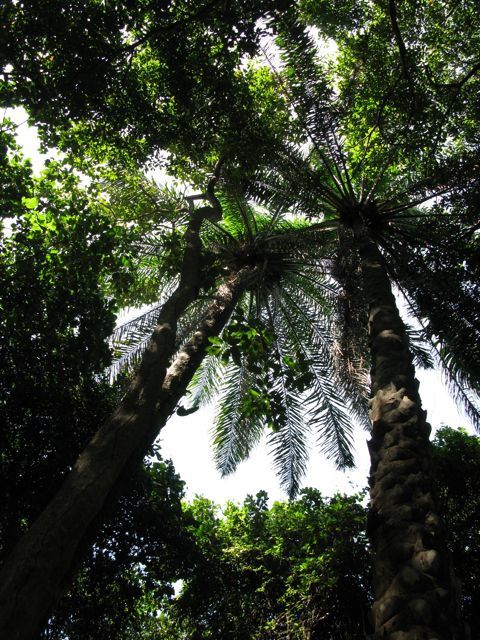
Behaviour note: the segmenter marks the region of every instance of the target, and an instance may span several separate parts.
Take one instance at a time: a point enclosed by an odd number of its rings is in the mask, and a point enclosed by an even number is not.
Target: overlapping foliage
[[[479,424],[478,376],[476,356],[480,315],[478,283],[478,213],[472,204],[477,201],[476,137],[459,130],[460,103],[444,105],[428,83],[423,85],[411,69],[399,69],[395,93],[389,91],[386,76],[379,76],[374,64],[381,56],[385,66],[385,21],[392,27],[394,2],[385,16],[384,8],[370,7],[373,15],[364,14],[365,23],[360,30],[338,36],[338,63],[322,58],[321,47],[306,19],[311,19],[312,6],[284,14],[277,24],[280,62],[276,64],[266,55],[285,98],[296,118],[299,135],[296,146],[288,143],[274,150],[269,165],[260,166],[256,177],[246,185],[249,193],[261,203],[291,207],[314,220],[325,220],[338,229],[337,276],[344,286],[344,328],[343,355],[353,363],[363,360],[366,352],[365,309],[359,272],[359,260],[352,232],[353,225],[362,223],[382,250],[387,270],[432,346],[436,361],[441,365],[455,395],[475,425]],[[425,113],[417,101],[435,105],[438,111]],[[401,43],[397,42],[400,52],[400,65],[404,62]],[[436,139],[426,127],[438,128]],[[476,71],[465,81],[474,83]],[[390,71],[396,67],[390,59]]]
[[[208,221],[202,232],[204,270],[201,295],[181,320],[178,335],[178,346],[196,329],[212,292],[229,272],[236,272],[246,265],[257,266],[259,275],[239,302],[235,314],[220,337],[213,338],[208,357],[198,371],[193,382],[187,410],[182,406],[179,412],[186,414],[217,394],[221,397],[213,436],[217,462],[222,473],[230,473],[246,457],[268,427],[270,431],[269,441],[282,484],[291,494],[297,493],[307,459],[309,431],[313,431],[323,451],[342,468],[353,464],[351,449],[352,415],[367,424],[366,401],[366,373],[361,384],[353,385],[338,353],[338,336],[335,329],[337,286],[331,272],[332,236],[328,226],[315,227],[301,220],[292,219],[288,212],[278,209],[273,217],[250,206],[231,185],[225,184],[219,199],[222,209],[222,219],[219,223]],[[172,239],[181,244],[182,219],[177,219],[170,233],[159,235],[156,229],[144,235],[138,248],[140,259],[161,291],[174,273],[167,268],[176,252]],[[155,309],[118,328],[113,337],[118,354],[118,364],[134,362],[156,320]]]
[[[209,360],[199,375],[197,401],[222,388],[215,381],[215,360],[228,377],[223,396],[236,411],[219,414],[219,460],[225,470],[232,469],[260,434],[260,422],[269,425],[286,487],[297,489],[293,479],[305,459],[305,441],[299,415],[306,405],[322,434],[327,422],[340,463],[348,458],[338,425],[346,426],[341,407],[362,390],[367,343],[358,259],[351,228],[359,219],[381,248],[390,276],[404,296],[473,422],[478,423],[479,252],[478,239],[478,157],[479,9],[475,2],[325,2],[301,1],[287,7],[262,2],[216,3],[88,3],[8,2],[1,9],[6,27],[0,47],[2,105],[24,104],[46,140],[73,153],[72,162],[90,171],[94,162],[169,164],[172,170],[198,183],[219,157],[227,157],[228,171],[250,196],[269,207],[271,219],[240,202],[235,220],[225,202],[225,221],[205,232],[205,298],[225,267],[233,270],[253,250],[258,266],[267,252],[269,273],[240,306],[235,322],[212,347]],[[18,433],[6,446],[7,456],[19,456],[28,443],[23,430],[40,418],[50,425],[51,396],[63,403],[62,384],[71,382],[81,406],[100,368],[109,360],[104,338],[112,322],[111,305],[105,298],[105,281],[123,287],[115,249],[118,238],[97,209],[93,217],[71,172],[52,166],[50,176],[34,186],[27,167],[14,150],[2,158],[5,216],[22,215],[2,262],[11,319],[4,320],[6,355],[16,375],[9,397],[14,399],[38,378],[45,379],[49,405],[22,410]],[[148,188],[141,206],[135,247],[143,277],[120,300],[149,303],[160,298],[158,270],[175,281],[175,257],[182,242],[174,224],[182,225],[188,211],[175,211],[166,233],[152,230]],[[284,211],[293,211],[325,225],[318,229],[316,255],[284,242],[280,259],[276,224]],[[283,54],[282,66],[270,58],[266,67],[246,59],[264,49],[259,36],[269,28]],[[341,284],[341,296],[335,305],[325,292],[324,281],[306,283],[320,265],[324,273],[327,260],[329,276]],[[201,317],[204,302],[200,299],[186,314],[179,336],[188,337]],[[321,60],[318,44],[325,37],[336,40],[337,60]],[[288,235],[304,238],[303,230],[289,221],[279,230],[282,243]],[[15,330],[25,318],[32,321],[25,333],[35,338],[25,347]],[[135,323],[117,333],[120,357],[130,357],[124,343]],[[330,243],[327,258],[318,248],[327,232],[336,237],[336,251]],[[341,331],[318,321],[342,311]],[[77,347],[86,356],[80,382],[75,376]],[[331,402],[333,382],[343,385],[345,401]],[[58,191],[51,172],[59,172],[70,194]],[[135,339],[143,340],[152,315],[144,318]],[[65,455],[49,444],[42,461]],[[308,407],[307,386],[324,402]],[[27,366],[17,368],[24,347]],[[61,461],[68,465],[73,455],[67,440],[68,455]],[[47,346],[52,355],[48,363],[42,357]],[[280,287],[279,272],[287,275]]]
[[[200,497],[184,505],[190,549],[186,553],[185,566],[177,573],[181,578],[176,595],[152,601],[153,614],[140,616],[142,631],[125,636],[130,639],[146,637],[156,640],[184,638],[219,640],[224,638],[272,640],[288,637],[298,640],[314,637],[355,639],[364,637],[370,630],[368,610],[372,599],[369,552],[365,530],[367,510],[362,504],[362,495],[325,497],[314,489],[305,489],[295,501],[275,503],[268,507],[266,494],[262,492],[245,500],[242,505],[228,504],[222,510],[209,500]],[[441,428],[434,442],[436,490],[440,492],[443,516],[449,528],[449,547],[458,561],[458,574],[462,582],[464,616],[471,626],[472,638],[478,634],[478,536],[474,535],[479,522],[477,493],[470,489],[477,484],[480,455],[478,438],[447,428]]]
[[[52,162],[40,178],[33,178],[28,162],[23,161],[14,145],[12,151],[5,153],[4,180],[16,189],[4,194],[9,197],[3,210],[5,224],[1,238],[0,279],[0,344],[2,356],[1,394],[2,518],[2,553],[9,549],[56,490],[58,483],[96,427],[110,409],[114,395],[102,379],[102,374],[111,357],[106,339],[113,329],[115,317],[114,292],[123,289],[130,278],[122,263],[122,255],[127,255],[125,231],[114,228],[94,203],[93,194],[83,188],[69,166]]]
[[[50,499],[77,456],[118,399],[119,389],[110,386],[104,372],[112,358],[107,339],[113,330],[117,300],[127,295],[132,273],[130,234],[106,215],[98,190],[92,185],[85,187],[68,164],[51,163],[39,178],[32,175],[30,163],[24,160],[15,142],[13,124],[4,121],[5,152],[2,179],[13,188],[4,190],[0,267],[0,363],[1,483],[0,556],[2,560]],[[50,638],[98,638],[100,633],[114,638],[123,633],[133,633],[144,625],[143,612],[150,611],[148,602],[174,592],[170,583],[183,565],[189,547],[180,502],[183,486],[170,463],[159,462],[129,472],[123,480],[124,494],[119,501],[111,499],[101,526],[91,528],[77,560],[79,573],[61,604],[57,607],[41,637]]]

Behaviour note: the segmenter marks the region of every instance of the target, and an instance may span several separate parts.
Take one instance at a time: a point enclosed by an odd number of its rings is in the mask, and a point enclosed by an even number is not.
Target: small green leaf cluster
[[[33,178],[29,164],[17,152],[2,175],[5,181],[15,182],[19,188],[5,211],[11,228],[0,236],[0,370],[0,421],[3,426],[0,436],[0,500],[3,506],[0,521],[0,551],[3,555],[36,516],[57,488],[63,476],[91,435],[111,409],[115,395],[103,378],[103,371],[112,358],[107,339],[114,326],[117,297],[128,283],[128,234],[111,223],[99,205],[94,188],[83,186],[78,175],[65,162],[51,162],[39,178]],[[17,175],[19,165],[25,178],[22,183]]]
[[[264,358],[268,353],[273,341],[273,337],[264,324],[253,318],[246,319],[240,313],[236,313],[220,337],[214,337],[210,338],[211,346],[208,351],[208,354],[223,358],[225,365],[231,358],[238,367],[244,354],[252,365],[257,369],[261,366],[259,359]]]
[[[97,640],[101,638],[121,638],[139,640],[157,617],[160,601],[174,597],[172,584],[194,564],[195,543],[189,531],[191,516],[183,512],[181,502],[184,484],[175,472],[171,462],[158,459],[130,474],[121,499],[109,503],[103,524],[97,531],[84,555],[78,574],[71,587],[54,611],[41,637],[50,640],[61,640],[66,637],[72,640]]]
[[[247,318],[237,312],[220,337],[212,337],[207,351],[209,355],[219,358],[225,367],[232,361],[236,367],[246,367],[251,374],[252,382],[241,399],[240,417],[241,421],[252,419],[257,420],[262,419],[268,428],[275,432],[285,425],[287,418],[287,409],[281,392],[275,388],[275,380],[282,377],[290,390],[301,394],[309,388],[313,380],[310,363],[302,353],[294,355],[285,354],[282,359],[271,358],[275,345],[276,337],[272,330],[261,320],[253,317]]]

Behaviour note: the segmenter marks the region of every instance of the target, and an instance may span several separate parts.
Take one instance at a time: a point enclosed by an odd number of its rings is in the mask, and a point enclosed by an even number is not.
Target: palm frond
[[[330,183],[331,192],[347,198],[355,196],[347,165],[347,161],[340,135],[338,118],[340,110],[335,93],[330,85],[325,65],[320,58],[317,45],[308,29],[295,17],[285,14],[280,24],[278,42],[280,46],[284,65],[281,76],[285,93],[291,107],[295,112],[312,146],[312,158],[317,160],[317,171],[322,174],[324,184]]]
[[[223,385],[220,391],[221,395],[212,431],[212,440],[215,464],[223,477],[235,471],[239,463],[246,459],[255,445],[260,439],[263,432],[263,423],[260,416],[253,414],[246,415],[245,410],[250,390],[254,388],[255,379],[246,365],[245,358],[242,358],[240,364],[230,363],[227,368]]]
[[[147,346],[154,328],[157,322],[161,307],[161,304],[157,304],[153,308],[125,323],[118,326],[113,333],[110,339],[110,343],[113,353],[113,360],[108,372],[110,379],[115,379],[123,370],[131,370],[137,365]]]
[[[251,240],[255,233],[255,224],[251,209],[245,201],[244,196],[240,194],[237,188],[229,184],[229,190],[226,189],[218,196],[222,207],[222,227],[226,229],[230,234],[238,240],[245,239]]]
[[[311,379],[308,392],[304,396],[306,410],[305,416],[312,429],[318,433],[321,448],[328,458],[333,459],[339,468],[353,466],[352,447],[353,415],[360,421],[367,421],[366,402],[358,402],[358,394],[342,383],[333,354],[334,340],[331,327],[323,327],[323,332],[316,321],[317,315],[314,310],[309,320],[308,306],[303,308],[303,313],[299,316],[298,311],[304,303],[298,300],[296,305],[297,313],[294,317],[291,312],[292,295],[284,296],[277,312],[281,318],[283,327],[287,330],[291,349],[302,355],[304,361],[308,362]]]
[[[412,315],[421,327],[422,335],[429,345],[434,362],[440,369],[452,397],[477,430],[480,430],[480,403],[478,390],[480,386],[478,370],[479,344],[477,313],[480,321],[480,310],[474,284],[464,289],[459,289],[453,280],[448,288],[442,287],[436,291],[432,284],[428,287],[428,277],[436,277],[434,272],[423,276],[420,280],[408,274],[408,268],[402,272],[402,277],[394,276],[395,281]],[[453,274],[445,272],[446,281]]]
[[[421,369],[432,369],[434,366],[434,359],[431,348],[425,335],[423,330],[414,328],[410,325],[406,323],[405,327],[409,343],[409,348],[413,358],[414,366]]]
[[[370,429],[370,422],[368,416],[368,389],[369,377],[365,365],[365,360],[361,355],[358,361],[352,362],[351,357],[347,358],[341,351],[339,332],[341,330],[335,310],[335,299],[318,299],[319,289],[312,287],[298,287],[290,275],[282,290],[282,307],[285,317],[285,322],[289,323],[289,318],[294,318],[298,327],[297,331],[299,336],[306,336],[303,342],[324,367],[329,369],[339,388],[336,393],[345,393],[346,404],[354,419],[366,429]]]
[[[273,456],[274,464],[282,486],[292,499],[297,493],[300,487],[300,481],[305,472],[308,459],[308,449],[307,445],[309,426],[305,419],[304,405],[297,388],[292,387],[285,364],[285,358],[288,354],[282,339],[277,336],[275,338],[272,356],[277,360],[277,375],[271,382],[270,397],[278,396],[278,402],[277,409],[281,410],[280,415],[273,416],[272,432],[268,438],[269,449]]]
[[[291,394],[285,389],[284,400],[287,408],[284,421],[279,429],[269,434],[268,439],[268,445],[274,461],[274,465],[282,487],[288,494],[290,498],[294,498],[298,493],[301,485],[301,479],[305,472],[308,459],[308,431],[303,419],[303,407],[296,394]]]
[[[217,398],[225,375],[226,366],[219,357],[212,355],[208,355],[204,360],[192,379],[188,389],[190,393],[188,404],[192,407],[203,406],[212,402]]]
[[[129,223],[133,221],[145,231],[156,230],[164,226],[171,230],[173,225],[183,224],[186,218],[188,210],[185,205],[184,194],[179,187],[159,184],[153,179],[140,172],[136,172],[129,168],[129,170],[118,170],[116,177],[110,179],[104,183],[104,189],[108,196],[107,206],[110,212],[117,220]]]
[[[440,351],[439,363],[443,376],[443,378],[452,397],[462,413],[468,418],[475,429],[480,433],[480,395],[464,384],[458,374],[452,376],[452,371],[444,354]]]
[[[256,176],[248,186],[247,195],[259,203],[270,207],[274,209],[279,208],[290,210],[293,214],[321,218],[334,216],[341,202],[341,198],[329,188],[322,174],[317,169],[312,167],[310,159],[304,157],[298,149],[291,145],[285,144],[276,150],[274,160],[270,166],[259,168]]]
[[[182,316],[178,320],[175,343],[178,350],[187,340],[189,340],[197,328],[205,318],[207,312],[212,300],[209,296],[200,296],[190,304]]]
[[[108,370],[109,379],[112,382],[121,374],[125,372],[130,373],[134,371],[138,365],[149,343],[151,334],[141,339],[139,339],[130,345],[123,345],[120,349],[116,350],[114,359]]]

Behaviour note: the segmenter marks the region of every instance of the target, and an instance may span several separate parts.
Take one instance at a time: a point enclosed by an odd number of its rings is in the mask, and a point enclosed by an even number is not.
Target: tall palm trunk
[[[218,290],[205,318],[190,341],[186,343],[170,365],[175,348],[176,325],[181,314],[197,294],[200,283],[201,246],[198,233],[203,217],[212,211],[210,207],[195,212],[186,233],[186,248],[179,286],[162,308],[156,329],[133,382],[119,406],[103,425],[82,453],[57,494],[7,558],[0,574],[0,638],[11,640],[30,640],[36,637],[51,609],[61,595],[78,547],[89,526],[117,484],[122,471],[151,445],[185,391],[209,344],[208,338],[219,334],[232,312],[239,297],[252,277],[252,269],[245,269],[228,277]]]
[[[422,408],[404,324],[399,314],[381,253],[364,226],[358,222],[353,228],[359,250],[364,288],[369,307],[369,331],[372,361],[370,413],[372,424],[372,435],[369,445],[371,457],[371,496],[369,532],[374,555],[374,579],[375,601],[373,607],[374,639],[405,640],[451,640],[465,637],[458,609],[458,591],[445,542],[445,536],[432,492],[432,463],[429,437],[431,429],[426,420],[426,413]]]

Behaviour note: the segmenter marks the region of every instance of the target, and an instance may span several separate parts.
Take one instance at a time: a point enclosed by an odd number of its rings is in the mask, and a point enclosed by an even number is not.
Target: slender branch
[[[281,204],[279,204],[273,214],[265,231],[262,235],[264,236],[268,236],[268,235],[281,214],[283,209]]]
[[[389,15],[393,33],[397,44],[401,61],[404,76],[408,83],[413,99],[414,97],[414,88],[413,81],[410,75],[407,50],[400,30],[397,18],[397,10],[395,0],[389,0]]]
[[[438,147],[444,127],[444,125],[451,113],[467,81],[477,73],[480,69],[480,62],[478,62],[460,81],[438,86],[444,88],[452,88],[455,90],[445,111],[441,120],[437,126],[437,134],[433,143],[428,157],[432,158]]]
[[[480,71],[480,60],[460,79],[453,81],[445,83],[435,82],[433,79],[433,75],[429,66],[427,65],[426,69],[428,78],[431,84],[436,88],[447,89],[452,88],[457,89],[461,89],[463,85]]]
[[[207,219],[212,219],[215,221],[219,221],[222,216],[222,208],[220,202],[215,194],[214,189],[220,178],[221,170],[225,162],[225,157],[221,156],[216,163],[214,169],[212,176],[208,182],[206,187],[206,191],[198,194],[193,194],[185,197],[189,206],[190,212],[193,212],[193,202],[196,200],[207,200],[210,202],[212,211],[211,212]]]

